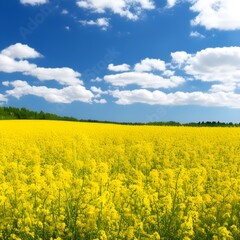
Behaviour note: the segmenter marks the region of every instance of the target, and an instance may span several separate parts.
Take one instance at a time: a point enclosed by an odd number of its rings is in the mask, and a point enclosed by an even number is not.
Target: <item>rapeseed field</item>
[[[105,124],[44,121],[0,121],[0,239],[12,240],[29,239],[66,240],[89,239],[93,240],[120,239],[191,240],[211,239],[216,240],[240,239],[240,128],[208,128],[129,126]]]

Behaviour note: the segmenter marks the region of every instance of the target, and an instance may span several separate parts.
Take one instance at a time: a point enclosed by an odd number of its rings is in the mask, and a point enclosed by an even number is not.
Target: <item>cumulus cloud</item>
[[[101,94],[106,94],[109,92],[107,91],[103,91],[102,89],[95,86],[92,86],[91,89],[91,91],[95,93],[103,95]]]
[[[57,103],[71,103],[75,101],[90,103],[94,102],[95,98],[98,98],[100,94],[100,89],[95,89],[93,90],[98,91],[96,95],[92,92],[84,87],[83,83],[80,79],[81,74],[73,69],[67,67],[59,68],[46,68],[38,67],[37,65],[29,63],[28,61],[23,59],[31,58],[35,58],[41,56],[38,52],[26,45],[19,44],[15,44],[1,51],[0,56],[0,71],[8,73],[20,72],[24,75],[35,76],[38,80],[43,81],[53,80],[66,87],[58,88],[50,88],[46,86],[31,86],[27,81],[17,80],[12,82],[8,81],[3,81],[2,86],[14,88],[6,91],[4,95],[0,94],[0,102],[6,101],[7,98],[11,96],[13,97],[20,98],[26,95],[32,95],[44,98],[47,101]],[[98,102],[103,103],[104,101],[100,99]],[[102,95],[105,92],[101,92]]]
[[[123,73],[112,75],[106,75],[104,78],[105,81],[112,84],[114,86],[119,86],[124,87],[130,85],[137,85],[143,88],[156,88],[154,89],[163,88],[167,88],[165,89],[176,87],[184,83],[184,79],[181,77],[175,76],[171,76],[171,77],[167,79],[157,75],[155,75],[152,73],[132,72],[125,72],[127,73]]]
[[[107,100],[105,99],[101,99],[97,100],[99,99],[94,99],[94,102],[100,104],[106,104],[107,102]]]
[[[101,1],[97,0],[81,0],[77,1],[77,4],[80,8],[87,9],[94,12],[99,13],[105,13],[107,10],[115,14],[117,14],[121,16],[121,17],[125,17],[131,20],[137,20],[141,14],[142,10],[152,10],[155,8],[154,3],[152,0],[135,0],[131,1],[125,0],[116,0],[118,1],[108,0]]]
[[[172,61],[174,63],[179,65],[180,66],[186,62],[191,56],[191,54],[189,54],[184,51],[177,51],[179,52],[175,52],[171,53]]]
[[[2,94],[0,94],[0,104],[3,103],[7,102],[9,100],[6,98],[7,97]]]
[[[95,94],[94,98],[94,102],[96,103],[103,104],[107,103],[106,99],[102,99],[101,96],[105,94],[105,95],[108,94],[108,91],[104,91],[100,88],[95,86],[93,86],[90,88],[93,93]]]
[[[117,65],[109,64],[108,69],[112,71],[121,72],[113,74],[104,76],[103,78],[105,82],[109,83],[113,86],[124,87],[131,85],[136,85],[142,88],[155,88],[153,89],[163,88],[167,89],[177,87],[181,85],[185,82],[184,78],[179,76],[175,76],[175,72],[169,69],[167,69],[168,65],[164,61],[157,59],[145,58],[136,64],[132,67],[126,63],[121,65]],[[132,68],[135,71],[128,71]]]
[[[12,86],[14,88],[11,90],[7,90],[5,95],[14,97],[18,99],[22,97],[27,95],[31,95],[43,98],[47,101],[49,102],[56,103],[71,103],[75,101],[78,101],[87,103],[91,103],[94,97],[93,93],[85,88],[85,87],[80,85],[76,86],[68,86],[64,88],[60,89],[54,88],[49,88],[45,86],[33,86],[29,85],[26,81],[18,80],[12,82],[8,82],[8,86]]]
[[[30,64],[28,61],[24,60],[16,61],[16,60],[9,57],[5,55],[1,54],[0,55],[0,71],[3,72],[9,73],[18,72],[26,72],[30,71],[35,68],[36,68],[36,65],[34,64]]]
[[[134,68],[135,71],[140,72],[145,72],[160,71],[164,71],[166,69],[165,62],[159,59],[153,59],[147,58],[141,61],[141,62],[136,64]]]
[[[28,72],[37,67],[35,64],[34,64],[29,63],[26,59],[42,57],[40,56],[42,55],[35,50],[27,45],[24,45],[20,43],[16,43],[18,44],[12,45],[10,46],[1,51],[0,56],[0,71],[9,73],[18,72]]]
[[[172,8],[174,5],[175,7],[175,5],[177,2],[177,0],[167,0],[167,8]]]
[[[240,17],[239,13],[240,5],[240,1],[236,0],[179,0],[167,0],[167,7],[169,8],[173,7],[179,2],[189,2],[191,5],[190,10],[197,14],[195,18],[190,22],[194,26],[198,26],[196,25],[202,26],[209,30],[211,29],[226,30],[236,30],[240,29]]]
[[[208,48],[200,51],[188,58],[187,63],[184,69],[186,73],[194,77],[195,79],[203,81],[208,82],[218,81],[223,83],[234,82],[240,82],[240,67],[239,69],[240,61],[240,47],[224,47],[222,48]]]
[[[90,82],[102,82],[104,80],[102,78],[98,77],[94,78],[96,79],[91,79]]]
[[[171,70],[166,70],[163,72],[163,76],[168,76],[166,77],[174,76],[175,72]]]
[[[21,44],[22,43],[18,43],[13,45],[12,45],[1,51],[1,55],[2,54],[9,57],[13,59],[25,59],[36,58],[41,57],[41,54],[36,51],[36,50],[32,48],[27,45]]]
[[[59,84],[64,85],[74,85],[83,84],[83,82],[78,78],[82,75],[78,72],[77,72],[70,68],[65,67],[63,68],[46,68],[36,67],[27,72],[23,73],[26,75],[30,75],[38,78],[40,81],[53,80],[57,81]]]
[[[240,1],[236,0],[196,0],[197,1],[193,1],[193,4],[190,9],[194,12],[198,13],[198,14],[192,21],[192,25],[199,25],[203,26],[207,29],[231,30],[233,30],[240,29],[240,17],[239,13],[240,5]]]
[[[109,64],[108,66],[108,70],[115,72],[123,72],[130,71],[130,65],[126,64],[117,65]]]
[[[165,63],[166,69],[157,75],[153,72],[155,68],[151,67],[149,69],[149,73],[147,68],[142,72],[126,72],[118,74],[104,76],[104,80],[112,85],[112,86],[125,88],[130,85],[137,85],[136,89],[132,90],[126,89],[109,91],[110,95],[117,99],[115,103],[124,105],[138,103],[154,105],[171,105],[175,106],[186,105],[210,106],[219,107],[240,108],[240,94],[236,93],[240,86],[240,47],[224,47],[220,48],[207,48],[195,53],[189,53],[182,51],[171,53],[172,59],[171,63]],[[206,92],[198,91],[188,92],[178,91],[164,92],[159,88],[168,89],[178,87],[188,81],[192,81],[193,86],[195,82],[191,80],[197,80],[203,82],[207,82],[212,84]],[[168,68],[174,68],[183,77],[175,76],[175,72]],[[156,90],[149,90],[149,88],[158,89]]]
[[[15,44],[1,51],[0,56],[0,71],[9,73],[20,72],[24,75],[36,77],[42,84],[46,81],[54,80],[63,86],[60,88],[50,88],[46,86],[34,86],[22,80],[1,82],[5,87],[12,88],[0,95],[0,102],[6,101],[9,96],[20,98],[26,95],[33,95],[43,98],[47,101],[57,103],[71,103],[75,101],[103,104],[107,102],[101,95],[110,95],[115,98],[117,104],[133,104],[135,103],[167,105],[189,105],[229,107],[230,108],[240,108],[240,94],[236,93],[240,86],[240,47],[207,48],[195,53],[189,53],[181,51],[171,53],[172,58],[171,63],[166,63],[159,59],[146,58],[136,64],[131,66],[127,64],[115,65],[109,63],[108,70],[116,72],[90,81],[94,82],[98,82],[103,80],[111,86],[106,90],[96,86],[92,86],[87,90],[80,79],[81,74],[68,67],[58,68],[43,68],[29,62],[27,59],[35,58],[41,56],[37,51],[26,45],[19,45]],[[208,82],[209,89],[204,92],[199,91],[191,92],[178,91],[180,86],[190,80],[193,86],[195,82],[191,80],[197,80],[203,82]],[[122,88],[114,91],[108,89],[115,89],[120,86]],[[166,89],[169,91],[165,92],[161,89]],[[134,68],[134,72],[129,70]],[[173,92],[172,88],[176,88]],[[132,90],[134,86],[136,89]]]
[[[235,83],[240,83],[240,70],[239,66],[240,62],[240,47],[224,47],[220,48],[207,48],[192,54],[185,52],[179,52],[171,53],[172,59],[172,65],[174,68],[177,64],[178,69],[183,71],[184,76],[185,74],[185,79],[193,79],[198,80],[204,82],[215,82],[216,86],[214,87],[215,91],[217,89],[225,91],[225,89],[234,89]]]
[[[180,106],[187,105],[212,106],[236,108],[240,108],[240,100],[239,102],[240,95],[235,93],[227,92],[208,93],[198,92],[179,92],[171,93],[167,94],[158,90],[152,92],[148,90],[144,89],[138,89],[130,91],[131,90],[122,91],[116,90],[111,92],[112,96],[118,99],[116,102],[117,104],[126,105],[137,103],[141,103],[153,105],[171,105]]]
[[[234,92],[237,87],[237,84],[233,83],[228,83],[226,84],[215,84],[211,86],[210,91],[211,92]]]
[[[107,18],[99,18],[95,20],[81,20],[79,21],[81,25],[82,24],[84,26],[97,26],[101,28],[103,30],[107,30],[107,29],[109,26],[109,19]]]
[[[32,5],[32,6],[45,4],[48,3],[48,0],[20,0],[20,4],[21,3],[25,5]]]
[[[35,50],[27,45],[20,44],[22,43],[18,43],[8,47],[1,51],[0,56],[0,71],[8,73],[20,72],[25,75],[29,75],[37,78],[41,81],[52,80],[58,81],[57,82],[62,85],[80,85],[84,83],[78,78],[82,75],[80,73],[72,69],[67,67],[59,68],[45,68],[39,67],[35,64],[32,64],[28,61],[22,59],[36,58],[42,55]]]

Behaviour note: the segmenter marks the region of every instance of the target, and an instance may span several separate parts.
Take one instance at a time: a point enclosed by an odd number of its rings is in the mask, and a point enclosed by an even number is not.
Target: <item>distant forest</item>
[[[22,109],[11,107],[0,107],[0,119],[3,120],[7,120],[26,119],[32,119],[51,120],[58,120],[75,121],[79,121],[75,118],[69,117],[62,117],[55,114],[48,113],[42,112],[44,111],[37,112],[28,110],[25,108],[20,108]]]
[[[227,123],[216,121],[209,121],[203,122],[205,121],[195,123],[195,122],[183,124],[174,121],[164,122],[151,122],[147,123],[129,122],[113,122],[109,121],[87,120],[80,120],[76,118],[64,116],[59,116],[55,114],[50,113],[46,113],[42,111],[39,112],[31,111],[25,108],[20,108],[22,109],[11,107],[0,107],[0,120],[12,120],[23,119],[50,120],[54,120],[71,121],[86,122],[107,123],[121,124],[128,125],[141,125],[162,126],[182,126],[203,127],[240,127],[240,123],[233,123],[231,122]]]

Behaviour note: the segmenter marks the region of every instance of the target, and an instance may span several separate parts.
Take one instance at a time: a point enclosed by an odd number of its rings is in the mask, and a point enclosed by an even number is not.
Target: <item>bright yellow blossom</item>
[[[240,128],[204,128],[137,126],[126,126],[122,125],[51,121],[0,121],[0,239],[7,239],[18,240],[24,239],[61,240],[92,239],[104,240],[111,239],[180,239],[184,240],[205,239],[231,240],[240,238],[240,220],[239,216],[240,200]]]

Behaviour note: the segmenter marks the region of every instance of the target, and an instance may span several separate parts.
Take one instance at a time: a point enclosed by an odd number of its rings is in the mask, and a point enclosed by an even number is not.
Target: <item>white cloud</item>
[[[118,87],[126,87],[130,85],[135,85],[139,86],[139,89],[131,90],[115,90],[109,91],[110,95],[117,99],[116,103],[124,105],[138,103],[176,106],[187,105],[194,105],[210,107],[217,107],[240,108],[240,94],[236,93],[240,86],[240,47],[225,47],[221,48],[208,48],[192,54],[182,51],[171,53],[172,59],[172,63],[164,63],[166,69],[157,75],[152,72],[157,68],[150,65],[150,68],[145,67],[144,60],[139,64],[141,71],[143,68],[145,72],[127,72],[105,76],[104,80],[113,86]],[[159,90],[151,91],[148,88],[158,89],[163,88],[168,89],[179,86],[187,81],[193,81],[191,84],[195,83],[193,80],[197,80],[211,83],[208,91],[204,92],[200,91],[190,92],[185,92],[181,91],[166,93]],[[175,72],[169,69],[178,67],[177,72],[182,71],[181,76],[183,77],[175,76]]]
[[[102,89],[95,86],[92,86],[91,89],[92,92],[102,95],[102,94],[106,94],[109,92],[107,91],[103,91]]]
[[[16,98],[18,99],[26,95],[31,95],[44,98],[46,101],[54,103],[71,103],[75,101],[83,102],[87,103],[91,103],[94,97],[93,93],[85,88],[85,87],[80,85],[76,86],[69,86],[61,89],[53,88],[49,88],[45,86],[31,86],[25,81],[17,80],[12,82],[8,82],[8,85],[13,87],[12,91],[11,89],[6,91],[7,96],[11,96]]]
[[[135,71],[140,72],[151,72],[156,70],[160,71],[164,71],[166,69],[165,62],[159,59],[151,59],[147,58],[141,61],[141,62],[136,64],[134,68]]]
[[[3,81],[2,85],[6,87],[12,87],[13,89],[5,91],[5,95],[0,94],[0,102],[6,101],[8,97],[12,96],[13,97],[20,98],[26,95],[32,95],[44,98],[47,101],[57,103],[71,103],[77,101],[91,103],[97,98],[106,93],[99,88],[91,88],[96,92],[96,96],[92,91],[88,90],[83,86],[83,82],[79,79],[81,75],[80,73],[72,69],[67,67],[59,68],[46,68],[38,67],[37,65],[29,63],[28,61],[22,59],[31,58],[35,58],[41,56],[38,52],[26,45],[20,44],[15,44],[1,51],[0,56],[0,71],[8,73],[20,72],[24,75],[29,75],[35,77],[41,81],[56,80],[59,84],[67,86],[60,88],[50,88],[46,86],[33,86],[29,85],[27,81],[17,80],[12,82],[8,81]],[[102,103],[104,103],[105,99],[99,99],[94,102]]]
[[[190,22],[194,26],[198,26],[196,25],[202,26],[209,30],[211,29],[226,30],[226,31],[231,30],[236,30],[240,29],[240,16],[239,12],[240,6],[240,0],[167,0],[167,8],[172,8],[178,3],[183,2],[187,2],[191,4],[190,10],[198,15]]]
[[[103,79],[98,77],[94,79],[89,80],[91,81],[89,82],[102,82],[103,80]]]
[[[1,54],[0,55],[0,71],[3,72],[9,73],[18,72],[25,72],[30,71],[35,68],[36,68],[36,65],[34,64],[30,64],[28,61],[24,60],[17,61],[5,55]]]
[[[20,72],[25,75],[29,75],[37,78],[41,81],[53,80],[57,81],[60,85],[81,85],[84,83],[78,78],[82,75],[80,73],[72,69],[67,67],[59,68],[46,68],[38,67],[37,65],[29,63],[27,60],[21,60],[23,59],[32,58],[36,58],[42,56],[37,51],[27,45],[22,44],[18,43],[9,47],[1,51],[0,56],[0,71],[8,73]]]
[[[81,24],[85,26],[97,26],[101,28],[103,30],[107,30],[107,29],[109,26],[109,19],[107,18],[99,18],[94,21],[95,20],[83,20],[79,21],[80,23]]]
[[[24,75],[29,75],[35,77],[41,81],[47,81],[54,80],[65,87],[57,88],[50,88],[46,86],[32,86],[25,81],[19,80],[12,82],[6,81],[2,82],[3,86],[13,88],[0,95],[0,102],[7,101],[7,98],[11,96],[18,98],[27,95],[34,95],[45,99],[46,101],[60,103],[70,103],[75,101],[104,104],[108,101],[100,96],[104,94],[109,94],[117,99],[116,104],[131,104],[136,103],[168,105],[181,105],[220,106],[232,108],[240,108],[240,94],[236,93],[240,86],[240,47],[207,48],[195,53],[189,53],[182,51],[171,53],[172,60],[170,64],[158,59],[145,58],[141,62],[134,65],[135,71],[129,72],[133,67],[127,64],[117,65],[109,64],[108,70],[121,72],[104,76],[103,80],[108,83],[116,89],[116,87],[126,87],[127,90],[105,90],[93,85],[88,91],[84,86],[80,78],[81,74],[68,67],[58,68],[43,68],[31,63],[24,59],[35,58],[41,56],[38,52],[26,45],[19,45],[15,44],[1,51],[0,56],[0,71],[9,73],[20,72]],[[194,80],[211,83],[208,92],[184,92],[180,91],[167,93],[162,92],[159,89],[169,89],[179,87],[187,81],[191,81]],[[138,86],[139,89],[132,90],[128,90],[131,85]],[[96,82],[103,81],[99,77],[90,81]],[[176,76],[174,70],[183,76]],[[154,91],[148,89],[158,89]],[[194,85],[194,81],[190,84]]]
[[[117,65],[109,64],[108,66],[108,70],[116,72],[125,72],[130,70],[130,65],[126,64]]]
[[[25,5],[32,5],[32,6],[45,4],[48,3],[48,0],[20,0],[20,4],[21,3]]]
[[[120,86],[124,87],[130,85],[137,85],[143,88],[156,88],[154,89],[161,88],[171,88],[176,87],[184,83],[184,79],[181,77],[176,76],[172,76],[168,79],[162,77],[151,73],[133,72],[125,72],[127,73],[123,73],[112,75],[108,75],[104,77],[104,80],[114,86]]]
[[[24,59],[41,57],[41,54],[40,54],[35,50],[27,45],[24,45],[20,43],[16,43],[18,44],[12,45],[2,50],[0,54],[0,71],[9,73],[18,72],[27,72],[37,67],[35,64],[31,64],[26,60],[22,60]]]
[[[50,80],[54,80],[58,82],[59,84],[64,85],[75,85],[82,84],[82,82],[79,78],[81,75],[77,72],[70,68],[65,67],[63,68],[45,68],[37,67],[37,65],[29,63],[28,61],[24,60],[17,61],[7,56],[0,54],[0,71],[8,73],[21,72],[25,75],[29,75],[37,78],[42,81]]]
[[[30,75],[36,77],[41,81],[55,80],[56,81],[60,84],[63,85],[79,85],[83,84],[81,80],[78,78],[82,75],[78,72],[77,72],[70,68],[65,67],[63,68],[45,68],[37,67],[23,74],[28,75]]]
[[[172,8],[174,5],[175,7],[175,5],[177,2],[177,0],[167,0],[167,8]]]
[[[117,104],[126,105],[137,103],[141,103],[153,105],[173,105],[177,106],[190,105],[206,106],[208,107],[212,106],[217,107],[221,107],[240,108],[240,95],[232,93],[224,92],[213,93],[193,92],[179,92],[171,93],[167,94],[158,90],[152,92],[145,89],[137,89],[139,90],[126,91],[122,91],[116,90],[111,93],[113,97],[118,99],[116,102]]]
[[[81,1],[77,1],[77,5],[81,8],[87,9],[98,13],[105,13],[107,10],[119,15],[122,17],[125,17],[131,20],[137,20],[141,14],[142,10],[152,10],[155,8],[154,3],[152,0],[131,0],[133,1],[125,0],[79,0]]]
[[[100,104],[106,104],[108,102],[104,99],[99,99],[101,100],[95,99],[94,102]]]
[[[199,25],[203,26],[207,29],[231,30],[233,30],[240,29],[240,16],[239,12],[240,6],[240,1],[238,0],[196,0],[198,1],[194,1],[194,3],[191,8],[191,10],[198,13],[197,17],[192,21],[193,26],[194,25]]]
[[[8,87],[10,82],[8,81],[4,81],[3,80],[2,85]]]
[[[180,66],[186,62],[191,56],[191,54],[189,54],[183,51],[177,51],[179,52],[175,52],[171,53],[172,61],[174,63],[178,64]]]
[[[95,94],[94,99],[95,97],[94,102],[102,104],[107,102],[106,101],[105,99],[97,99],[102,97],[101,96],[104,94],[106,94],[104,95],[108,94],[108,91],[103,91],[102,89],[95,86],[93,86],[90,88],[93,93]]]
[[[142,88],[152,88],[156,89],[161,88],[165,88],[167,89],[176,87],[181,85],[185,82],[184,78],[178,76],[174,76],[175,72],[165,68],[170,65],[168,65],[163,61],[159,59],[155,59],[145,58],[140,63],[135,64],[134,69],[136,71],[129,72],[131,66],[127,64],[117,65],[110,64],[108,67],[109,70],[114,71],[119,71],[120,73],[113,74],[104,76],[104,81],[111,84],[113,86],[126,87],[130,85],[137,85]],[[156,71],[160,71],[157,75]]]
[[[170,70],[166,70],[163,72],[163,76],[168,76],[166,77],[174,76],[175,72]]]
[[[2,54],[9,57],[13,59],[25,59],[36,58],[41,57],[41,54],[36,51],[36,50],[32,48],[27,45],[21,44],[22,43],[18,43],[13,45],[12,45],[1,51],[1,55]]]
[[[3,103],[7,102],[9,100],[2,94],[0,94],[0,104]]]
[[[195,79],[208,82],[212,82],[216,81],[224,83],[235,82],[240,82],[240,47],[224,47],[222,48],[208,48],[198,52],[190,57],[187,61],[186,65],[184,69],[186,73],[194,77]]]
[[[237,87],[237,84],[233,83],[230,83],[226,84],[215,84],[211,86],[210,92],[234,92]]]
[[[190,37],[197,38],[202,38],[202,39],[206,37],[202,34],[196,31],[192,31],[190,34]]]

